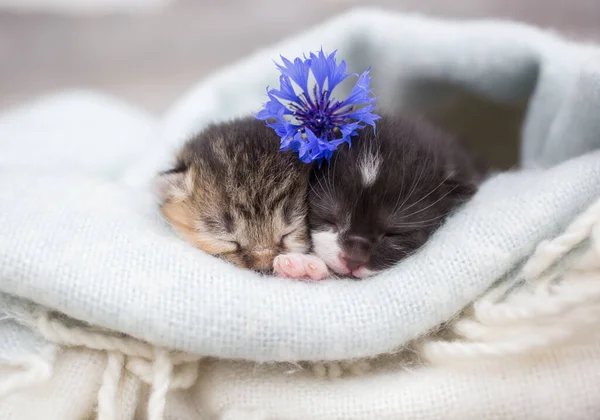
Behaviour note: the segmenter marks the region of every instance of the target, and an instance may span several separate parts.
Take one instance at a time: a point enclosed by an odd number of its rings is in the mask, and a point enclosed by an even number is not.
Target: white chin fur
[[[376,272],[378,271],[369,270],[368,268],[364,267],[360,267],[360,268],[352,272],[352,276],[359,278],[364,278],[372,276],[378,273]]]
[[[340,260],[339,256],[341,252],[341,249],[337,241],[338,237],[337,233],[336,233],[331,230],[325,231],[315,231],[311,232],[311,235],[313,243],[313,250],[315,254],[324,261],[329,268],[338,274],[345,275],[349,273],[349,271]]]

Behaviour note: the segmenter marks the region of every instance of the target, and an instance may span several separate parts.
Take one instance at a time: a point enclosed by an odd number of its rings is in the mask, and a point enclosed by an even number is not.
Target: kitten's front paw
[[[279,255],[274,259],[274,273],[283,277],[298,279],[305,278],[309,278],[313,280],[321,280],[327,277],[329,273],[326,265],[321,259],[316,256],[296,253],[290,253]]]

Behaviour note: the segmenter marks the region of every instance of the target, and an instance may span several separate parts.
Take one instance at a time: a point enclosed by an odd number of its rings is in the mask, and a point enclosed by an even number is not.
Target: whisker
[[[329,201],[333,201],[332,191],[333,191],[329,185],[326,180],[326,185],[323,185],[322,181],[323,179],[327,180],[328,179],[324,176],[325,177],[319,177],[317,180],[322,191],[325,196]],[[323,197],[321,196],[314,190],[314,186],[311,185],[311,187],[315,193],[319,196],[320,200]]]
[[[398,228],[405,229],[414,227],[417,228],[422,227],[426,227],[431,225],[435,225],[438,221],[443,219],[445,217],[439,217],[431,219],[430,219],[426,222],[420,222],[401,224],[394,225],[394,228]]]
[[[395,205],[394,210],[393,208],[394,213],[399,207],[401,208],[410,198],[420,183],[426,168],[426,161],[425,159],[422,163],[420,171],[418,176],[416,180],[411,187],[411,188],[408,193],[408,194],[400,206]]]
[[[390,228],[399,228],[421,224],[439,220],[444,218],[448,216],[451,212],[452,211],[450,211],[440,214],[433,218],[421,221],[402,223],[393,224]]]
[[[326,204],[317,203],[313,203],[311,204],[314,208],[318,208],[326,211],[327,213],[330,209],[331,208],[325,205]]]
[[[315,189],[313,185],[310,185],[310,188],[312,192],[316,195],[319,201],[324,201],[324,200],[321,194]],[[313,204],[315,203],[310,203]]]
[[[331,181],[332,187],[332,191],[335,191],[335,176],[338,158],[339,157],[339,153],[336,153],[334,156],[334,160],[332,176],[332,183]]]
[[[428,206],[418,211],[402,217],[405,218],[413,216],[422,212],[430,208],[441,201],[442,200],[446,197],[453,191],[458,187],[456,186],[455,186],[439,198],[439,199],[432,203]]]
[[[397,228],[409,230],[413,228],[424,228],[437,225],[442,218],[435,219],[435,221],[432,221],[428,223],[421,223],[417,222],[413,224],[396,225],[395,227]]]
[[[449,179],[453,176],[455,172],[453,171],[443,180],[434,188],[428,193],[415,202],[410,205],[402,210],[403,211],[407,210],[414,206],[429,196],[439,188]]]

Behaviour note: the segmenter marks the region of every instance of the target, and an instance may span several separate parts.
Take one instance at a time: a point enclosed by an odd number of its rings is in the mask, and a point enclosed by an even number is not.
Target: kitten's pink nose
[[[344,241],[344,252],[340,257],[349,270],[355,270],[369,261],[371,254],[371,242],[364,238],[359,236],[351,236]]]
[[[368,261],[366,260],[355,260],[349,259],[342,257],[342,260],[350,271],[353,271],[357,269],[362,265]]]

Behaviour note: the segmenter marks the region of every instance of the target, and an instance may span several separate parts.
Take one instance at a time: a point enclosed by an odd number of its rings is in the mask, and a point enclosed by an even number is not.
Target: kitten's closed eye
[[[235,247],[235,250],[231,252],[236,252],[240,251],[241,247],[241,245],[236,241],[226,241],[230,244],[234,247]]]
[[[292,230],[294,231],[291,231],[282,235],[279,242],[280,245],[288,238],[294,233],[296,232],[296,230]]]
[[[288,231],[280,236],[278,246],[284,248],[287,242],[294,239],[295,236],[299,233],[300,233],[300,229],[299,228],[295,228],[293,229]]]
[[[226,256],[238,253],[242,249],[239,243],[235,241],[223,240],[219,240],[215,238],[213,240],[216,244],[217,242],[223,245],[218,248],[219,252],[213,253],[211,254],[218,257]]]
[[[320,218],[320,223],[326,227],[327,227],[336,233],[339,231],[339,227],[337,222],[332,218],[322,218],[321,220]]]
[[[380,236],[387,238],[399,238],[406,235],[406,233],[392,232],[388,232],[384,233]]]

